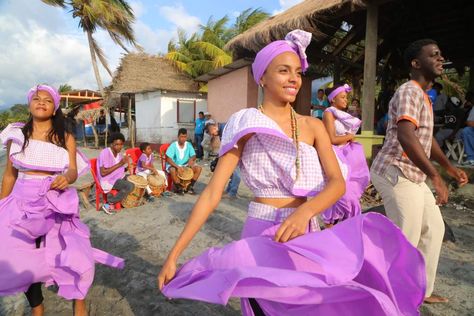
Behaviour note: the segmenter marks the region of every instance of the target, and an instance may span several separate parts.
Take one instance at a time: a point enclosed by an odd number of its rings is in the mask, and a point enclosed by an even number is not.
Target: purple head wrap
[[[46,85],[38,85],[31,88],[28,93],[27,96],[28,103],[30,103],[32,98],[37,92],[38,91],[45,91],[49,93],[53,99],[55,110],[56,111],[59,107],[61,97],[58,91],[54,88],[50,86]]]
[[[328,101],[331,102],[339,93],[344,92],[348,93],[352,91],[352,89],[348,84],[344,84],[344,85],[339,87],[335,89],[330,93],[328,97]]]
[[[252,69],[255,82],[259,84],[260,80],[268,66],[275,57],[285,52],[294,52],[299,56],[303,73],[308,67],[307,57],[305,51],[307,47],[310,43],[312,34],[299,29],[290,32],[285,36],[285,40],[279,40],[272,42],[263,48],[258,52],[252,65]]]

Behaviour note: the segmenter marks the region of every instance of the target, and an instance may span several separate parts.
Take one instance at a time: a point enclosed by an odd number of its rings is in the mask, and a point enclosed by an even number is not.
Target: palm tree
[[[244,32],[251,28],[253,26],[270,17],[270,14],[264,11],[260,8],[255,9],[249,8],[240,13],[238,17],[237,17],[233,26],[233,37]]]
[[[93,33],[99,28],[106,30],[113,41],[127,51],[124,41],[140,50],[140,48],[137,43],[131,26],[135,19],[132,9],[125,0],[72,0],[68,1],[64,0],[40,0],[49,5],[65,8],[70,8],[73,18],[79,18],[79,26],[87,35],[93,68],[98,87],[102,95],[104,95],[104,89],[97,62],[97,58],[111,77],[112,74],[102,50],[94,38]]]

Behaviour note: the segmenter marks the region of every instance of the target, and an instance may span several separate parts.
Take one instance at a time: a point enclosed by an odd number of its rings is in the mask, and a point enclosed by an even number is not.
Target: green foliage
[[[2,112],[0,112],[0,130],[1,130],[7,126],[8,124],[16,122],[26,122],[28,119],[29,115],[28,106],[25,104],[15,104],[8,110],[6,110]]]
[[[228,26],[230,21],[227,15],[220,19],[216,20],[211,16],[206,24],[200,26],[200,33],[195,33],[189,36],[182,30],[178,30],[178,40],[172,39],[168,44],[168,52],[165,56],[168,60],[172,61],[175,66],[182,71],[186,72],[194,78],[218,68],[220,68],[232,62],[232,57],[230,53],[224,49],[225,44],[235,36],[247,30],[256,24],[271,16],[260,8],[254,9],[250,8],[243,11],[236,19],[232,26]]]

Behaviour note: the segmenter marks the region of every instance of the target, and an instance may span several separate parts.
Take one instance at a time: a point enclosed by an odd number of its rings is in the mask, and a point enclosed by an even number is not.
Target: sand
[[[92,244],[96,247],[122,257],[127,261],[124,271],[97,265],[95,281],[87,297],[87,306],[91,315],[240,315],[240,302],[232,299],[226,307],[187,300],[166,300],[157,290],[156,277],[167,254],[181,231],[197,197],[192,195],[174,196],[158,198],[154,202],[132,209],[124,209],[118,214],[110,215],[91,209],[81,209],[81,218],[90,226],[92,237]],[[442,305],[426,305],[422,307],[422,315],[470,315],[474,309],[474,240],[473,185],[451,199],[457,203],[443,207],[443,215],[453,230],[457,239],[456,243],[444,243],[436,286],[436,293],[450,297],[450,303]],[[180,259],[181,263],[212,246],[220,246],[239,238],[251,194],[242,183],[239,189],[239,198],[233,200],[223,199],[215,211]],[[46,315],[72,315],[72,303],[56,296],[54,286],[44,290]],[[23,294],[0,298],[0,315],[20,315],[29,314],[29,308]],[[210,177],[209,167],[205,164],[203,175],[195,187],[198,193],[203,190]],[[86,150],[86,154],[90,157],[96,156],[98,151]],[[4,160],[1,162],[0,171],[3,171]],[[470,208],[462,207],[459,203],[470,206]]]

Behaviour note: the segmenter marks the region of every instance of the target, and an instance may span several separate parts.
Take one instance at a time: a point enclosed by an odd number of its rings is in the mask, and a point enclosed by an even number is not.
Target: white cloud
[[[286,10],[295,5],[298,4],[304,0],[279,0],[280,8],[281,9],[275,10],[273,11],[273,15],[275,15],[281,13]]]
[[[180,4],[174,6],[162,6],[159,10],[160,14],[166,19],[177,27],[178,27],[186,31],[187,34],[191,34],[198,31],[199,27],[201,23],[200,18],[193,16],[186,12],[185,8]]]
[[[129,5],[130,5],[133,11],[135,18],[138,19],[142,16],[145,11],[144,4],[140,1],[129,1]]]
[[[24,103],[26,91],[37,83],[47,83],[57,87],[66,83],[75,88],[97,90],[97,84],[93,73],[90,54],[86,36],[77,26],[77,20],[73,20],[69,12],[43,4],[41,1],[21,0],[2,2],[0,6],[0,40],[2,47],[0,54],[0,107],[9,106],[15,103]],[[112,70],[116,68],[120,54],[120,48],[114,44],[105,31],[98,31],[94,36],[103,49],[108,58]],[[110,81],[110,76],[101,68],[101,75],[106,86]]]

